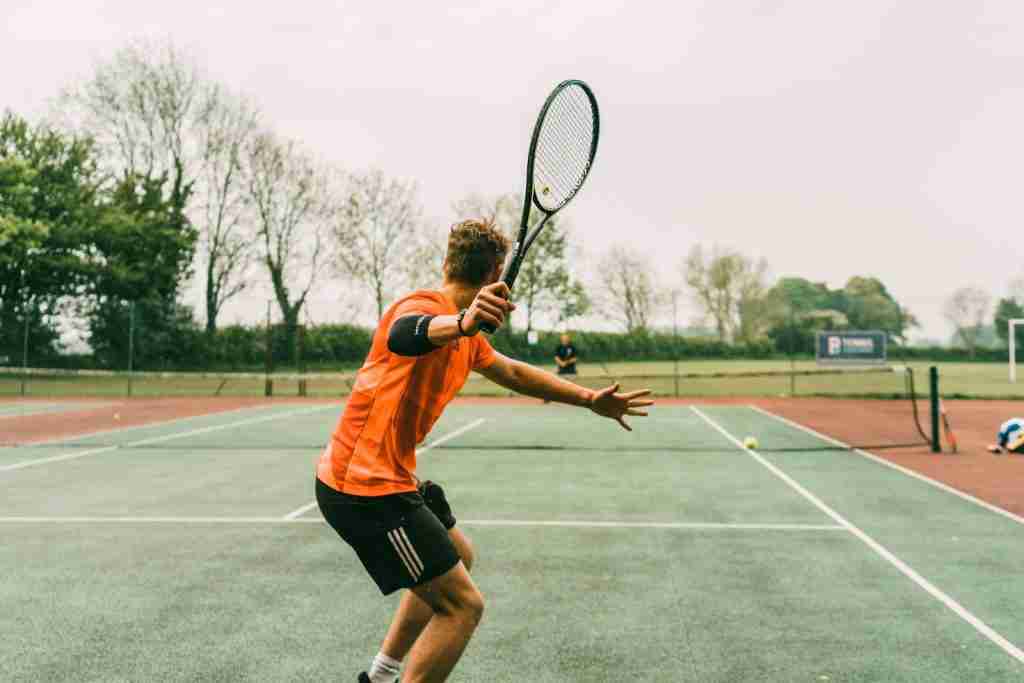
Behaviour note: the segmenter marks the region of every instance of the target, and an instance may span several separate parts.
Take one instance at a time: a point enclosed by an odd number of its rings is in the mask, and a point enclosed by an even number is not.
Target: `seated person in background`
[[[997,444],[989,446],[988,450],[993,453],[999,454],[1005,451],[1024,454],[1024,419],[1020,418],[1011,418],[1001,425],[997,436],[998,440]]]
[[[566,333],[560,336],[560,343],[555,352],[555,361],[558,368],[557,374],[562,375],[576,375],[577,349],[572,343],[570,335]]]

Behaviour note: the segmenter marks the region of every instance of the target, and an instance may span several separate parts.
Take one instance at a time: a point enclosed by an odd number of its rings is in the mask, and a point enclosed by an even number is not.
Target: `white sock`
[[[371,664],[368,674],[369,678],[372,683],[395,683],[400,672],[401,662],[390,657],[381,652],[376,655]]]

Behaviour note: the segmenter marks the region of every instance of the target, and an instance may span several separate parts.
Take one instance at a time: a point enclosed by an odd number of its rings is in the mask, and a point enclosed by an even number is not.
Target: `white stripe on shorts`
[[[400,540],[404,540],[404,543],[413,561],[414,565],[418,567],[419,574],[421,575],[424,569],[424,565],[418,555],[414,547],[408,538],[404,528],[399,528],[398,531],[400,536]]]
[[[405,550],[398,539],[397,534],[398,530],[388,531],[387,534],[389,539],[413,580],[418,580],[418,575]]]

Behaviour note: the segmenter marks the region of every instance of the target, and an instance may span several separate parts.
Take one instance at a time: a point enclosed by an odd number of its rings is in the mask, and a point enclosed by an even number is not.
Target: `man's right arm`
[[[399,318],[393,323],[388,335],[388,350],[402,356],[416,356],[425,354],[465,335],[472,336],[478,332],[482,323],[488,322],[497,329],[504,323],[506,314],[516,307],[506,300],[509,290],[506,284],[500,282],[482,288],[467,310],[462,322],[462,330],[459,329],[458,315],[439,315],[435,316],[413,313]]]

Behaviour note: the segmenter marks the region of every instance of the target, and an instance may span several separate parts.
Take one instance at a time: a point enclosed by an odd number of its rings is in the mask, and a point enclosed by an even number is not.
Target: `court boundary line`
[[[1019,524],[1024,525],[1024,517],[999,507],[961,490],[872,453],[855,447],[821,433],[811,428],[755,405],[749,405],[751,409],[784,424],[856,453],[861,456],[944,491],[995,513]]]
[[[157,436],[126,443],[102,447],[83,451],[71,452],[31,460],[27,460],[0,466],[0,473],[56,462],[65,461],[153,443],[158,443],[192,435],[201,434],[244,425],[251,424],[323,410],[335,406],[317,406],[317,407],[298,410],[278,412],[267,415],[259,415],[252,418]]]
[[[199,419],[205,417],[227,415],[267,407],[273,407],[272,404],[257,404],[250,406],[244,406],[222,411],[204,413],[148,423],[121,427],[116,427],[62,437],[57,437],[39,441],[27,442],[21,445],[7,448],[29,448],[49,446],[58,446],[63,443],[76,440],[113,433],[122,433],[152,427],[159,427]],[[110,405],[124,405],[119,402]]]
[[[665,522],[637,522],[598,520],[528,520],[497,519],[493,520],[462,520],[457,524],[474,527],[509,528],[538,527],[553,528],[638,529],[769,531],[820,532],[847,532],[843,526],[824,524],[765,523]],[[293,518],[257,516],[245,517],[177,516],[0,516],[0,524],[220,524],[259,524],[278,525],[301,524],[326,524],[320,517],[303,517]]]
[[[417,455],[425,452],[477,427],[487,421],[487,418],[479,418],[441,437],[440,437],[417,451]],[[282,519],[287,520],[296,519],[315,507],[318,501],[314,500],[284,515]]]
[[[691,410],[701,417],[712,427],[740,449],[774,474],[831,519],[845,528],[914,583],[942,604],[1020,663],[1024,664],[1024,652],[928,580],[865,532],[841,515],[755,450],[746,448],[741,441],[695,406],[691,406]]]

